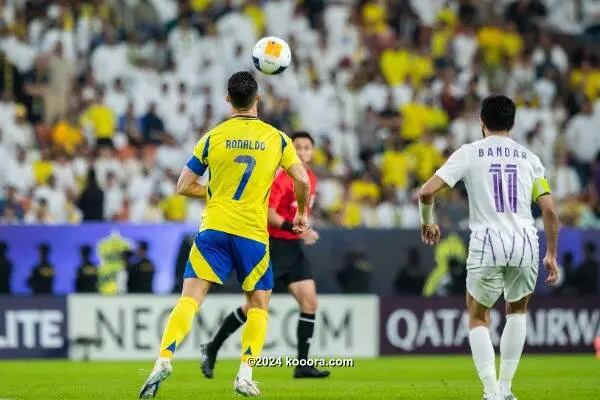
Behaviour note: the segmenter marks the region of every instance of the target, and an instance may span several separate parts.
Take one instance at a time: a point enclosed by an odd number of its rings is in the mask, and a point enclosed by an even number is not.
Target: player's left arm
[[[545,282],[554,287],[558,282],[560,275],[557,260],[557,251],[559,223],[558,215],[551,193],[551,188],[545,176],[545,169],[539,159],[536,159],[533,170],[534,176],[534,181],[532,193],[532,201],[536,203],[541,208],[544,228],[546,235],[546,254],[543,260],[543,264],[549,274]]]
[[[297,213],[294,219],[294,224],[295,230],[299,233],[306,231],[308,227],[308,212],[310,192],[310,180],[308,174],[304,168],[289,137],[282,133],[282,153],[280,165],[294,181],[294,186],[295,196],[297,203]]]
[[[447,161],[419,190],[419,210],[421,218],[422,234],[422,240],[427,244],[433,245],[438,243],[440,238],[440,231],[439,226],[434,223],[433,214],[434,200],[437,193],[446,187],[454,187],[455,184],[464,177],[469,163],[467,149],[463,146],[453,153]]]
[[[284,172],[279,172],[272,184],[271,191],[269,197],[269,205],[267,219],[269,226],[276,227],[289,232],[294,233],[293,228],[293,222],[285,219],[282,215],[277,212],[277,209],[283,200],[287,190],[288,190],[286,183],[287,176]]]

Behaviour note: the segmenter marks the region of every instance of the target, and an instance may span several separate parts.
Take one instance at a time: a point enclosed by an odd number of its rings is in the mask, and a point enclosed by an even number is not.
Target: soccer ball
[[[287,43],[283,40],[277,37],[269,36],[271,37],[264,37],[257,42],[252,52],[252,56],[255,67],[264,74],[272,75],[281,73],[290,65],[291,59],[291,51]]]

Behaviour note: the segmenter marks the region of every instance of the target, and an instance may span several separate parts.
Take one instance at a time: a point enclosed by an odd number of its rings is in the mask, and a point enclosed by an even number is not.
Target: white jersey
[[[544,168],[538,157],[527,149],[508,137],[492,135],[486,138],[460,147],[436,173],[445,182],[452,188],[461,179],[464,183],[468,194],[469,206],[469,225],[471,234],[467,264],[468,269],[484,266],[511,266],[518,267],[537,266],[539,259],[538,239],[531,208],[534,185],[538,178],[544,178]]]

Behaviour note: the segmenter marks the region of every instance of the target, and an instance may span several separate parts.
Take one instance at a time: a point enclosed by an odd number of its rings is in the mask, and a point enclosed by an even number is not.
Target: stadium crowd
[[[314,168],[320,178],[315,218],[318,226],[418,227],[415,188],[429,178],[451,152],[464,143],[481,138],[478,116],[479,101],[490,92],[503,92],[514,98],[519,107],[513,137],[533,150],[544,162],[565,225],[600,228],[600,61],[598,50],[600,7],[592,0],[443,1],[399,0],[328,1],[320,0],[221,1],[213,0],[40,1],[2,0],[0,4],[0,222],[7,224],[30,223],[73,223],[102,220],[142,222],[179,221],[199,222],[204,202],[189,200],[175,194],[176,178],[198,138],[228,116],[224,82],[231,73],[242,69],[254,71],[261,84],[261,118],[286,132],[305,129],[316,137]],[[268,34],[285,38],[292,48],[293,64],[280,76],[263,76],[254,70],[250,54],[256,39]],[[448,225],[463,227],[469,212],[463,191],[449,192],[439,210],[439,220]]]

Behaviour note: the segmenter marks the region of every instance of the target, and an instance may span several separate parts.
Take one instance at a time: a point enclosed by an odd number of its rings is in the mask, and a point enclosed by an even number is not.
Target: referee
[[[318,233],[310,228],[300,236],[294,233],[292,224],[297,208],[295,197],[293,180],[283,171],[279,171],[273,183],[269,200],[268,220],[269,226],[269,249],[277,287],[286,286],[297,301],[300,311],[297,328],[297,342],[298,360],[307,359],[314,330],[317,301],[316,288],[310,264],[304,253],[301,242],[310,246],[319,239]],[[246,322],[247,305],[243,305],[228,315],[224,320],[212,341],[202,346],[202,372],[208,378],[212,378],[218,352],[225,340]],[[308,132],[296,132],[291,137],[297,153],[310,177],[310,193],[309,212],[312,207],[316,188],[316,177],[309,167],[313,155],[314,141]],[[321,371],[312,366],[296,366],[294,373],[294,378],[323,378],[329,376],[329,371]]]

